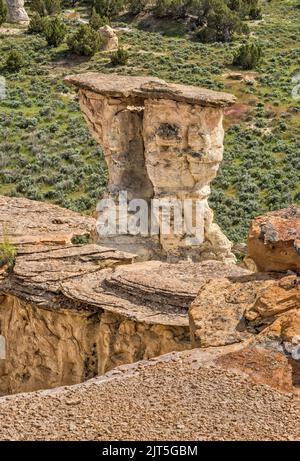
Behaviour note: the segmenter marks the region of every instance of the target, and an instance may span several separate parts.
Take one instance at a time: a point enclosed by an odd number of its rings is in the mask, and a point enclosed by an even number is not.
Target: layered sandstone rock
[[[118,199],[119,192],[126,191],[127,195],[125,200],[142,199],[149,205],[158,199],[163,200],[163,210],[154,212],[159,230],[151,233],[149,223],[139,232],[130,233],[121,218],[116,229],[105,236],[100,236],[100,243],[139,254],[142,259],[163,258],[204,260],[209,259],[234,260],[230,243],[213,220],[213,215],[208,205],[208,199],[210,192],[210,183],[215,177],[223,155],[223,139],[224,133],[222,125],[223,109],[234,103],[235,98],[230,95],[194,87],[170,84],[156,78],[146,77],[127,77],[89,73],[68,77],[66,81],[78,87],[81,107],[90,128],[97,141],[102,144],[109,171],[109,197],[117,203],[117,217],[121,216],[121,208]],[[192,211],[188,217],[182,204],[190,203]],[[179,219],[182,229],[176,229],[175,216]],[[164,230],[164,222],[170,222],[170,229]],[[101,210],[102,215],[109,214],[110,210]],[[179,205],[175,210],[171,207]]]
[[[0,393],[11,393],[80,382],[109,370],[119,365],[153,357],[172,351],[191,348],[188,315],[188,307],[208,280],[229,275],[238,277],[249,272],[236,266],[216,261],[208,261],[200,263],[182,262],[176,264],[154,261],[136,263],[134,255],[94,244],[76,245],[71,242],[83,236],[89,236],[96,220],[54,206],[28,200],[0,197],[2,237],[16,247],[17,253],[13,266],[1,267],[0,288],[0,333],[6,342],[6,358],[0,361]]]
[[[12,244],[18,247],[35,244],[50,245],[60,245],[69,244],[73,241],[79,241],[83,238],[89,240],[95,228],[96,222],[94,218],[87,216],[83,216],[78,213],[52,205],[47,203],[30,200],[23,198],[13,198],[0,196],[0,243],[6,235]]]
[[[105,51],[110,51],[117,50],[118,48],[118,43],[119,43],[117,34],[114,31],[109,25],[105,25],[98,30],[98,32],[102,40],[102,50]]]
[[[248,239],[248,257],[254,261],[259,271],[273,271],[280,272],[288,270],[294,271],[300,274],[300,208],[295,206],[290,206],[289,208],[268,213],[253,220],[250,227]]]
[[[6,0],[8,11],[8,19],[7,17],[8,22],[13,23],[21,23],[25,24],[29,23],[29,18],[24,6],[24,0]]]
[[[31,245],[19,250],[14,267],[0,278],[0,333],[6,339],[6,358],[0,362],[0,393],[12,393],[78,383],[109,370],[119,365],[151,358],[171,351],[190,349],[190,338],[187,311],[190,302],[208,278],[223,276],[229,272],[236,275],[242,271],[238,267],[216,262],[169,264],[159,262],[133,263],[135,256],[95,245],[51,246]]]

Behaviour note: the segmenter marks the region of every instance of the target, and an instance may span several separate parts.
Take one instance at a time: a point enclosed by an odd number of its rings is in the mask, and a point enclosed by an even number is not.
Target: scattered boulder
[[[248,237],[248,258],[251,258],[255,263],[258,271],[266,272],[269,271],[282,272],[290,270],[300,274],[300,208],[295,206],[290,206],[288,208],[268,213],[262,216],[256,218],[252,221]]]
[[[228,277],[209,280],[202,288],[199,292],[197,297],[191,305],[189,309],[189,319],[190,323],[191,339],[193,347],[212,347],[223,346],[243,341],[250,337],[249,333],[246,329],[245,321],[243,316],[246,309],[250,307],[255,301],[258,291],[271,282],[267,276],[262,275],[258,276],[256,275],[242,275],[238,277]]]
[[[103,42],[102,50],[105,51],[110,51],[117,50],[118,48],[118,37],[116,33],[114,31],[109,25],[104,25],[106,26],[101,27],[98,32]]]
[[[266,384],[276,389],[286,392],[293,392],[293,369],[287,357],[282,354],[282,353],[259,346],[248,346],[236,351],[225,353],[216,359],[215,362],[218,366],[244,373],[251,377],[251,380],[259,384]]]
[[[8,11],[8,22],[13,23],[17,23],[24,24],[29,23],[29,18],[24,6],[24,0],[6,0]]]

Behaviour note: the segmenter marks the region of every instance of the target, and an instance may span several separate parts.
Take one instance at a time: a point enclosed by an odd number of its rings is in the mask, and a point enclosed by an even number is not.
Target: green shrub
[[[204,0],[203,7],[203,12],[200,18],[201,26],[196,35],[199,41],[207,43],[214,42],[231,42],[234,33],[249,33],[249,30],[246,24],[242,22],[240,16],[226,5],[223,0]]]
[[[238,66],[245,70],[254,69],[258,65],[260,61],[262,56],[262,52],[261,45],[255,42],[248,42],[240,47],[235,56],[233,60],[233,65]]]
[[[68,38],[68,46],[70,51],[75,54],[83,56],[93,56],[96,52],[100,50],[101,44],[101,39],[98,33],[89,25],[85,24],[81,24],[79,28],[75,33]]]
[[[255,20],[263,19],[262,18],[262,13],[261,8],[257,7],[254,7],[250,9],[249,14],[249,18]]]
[[[54,15],[60,13],[61,9],[61,0],[44,0],[45,4],[46,11],[48,15]]]
[[[46,16],[47,13],[45,4],[44,0],[32,0],[31,5],[31,9],[35,12],[39,14],[41,16]]]
[[[98,30],[101,27],[110,23],[109,19],[107,17],[101,16],[96,12],[95,8],[93,8],[92,11],[91,18],[90,16],[89,24],[94,30]]]
[[[57,17],[53,18],[49,18],[45,19],[44,28],[43,33],[47,42],[49,46],[53,46],[56,47],[60,45],[64,40],[66,33],[66,28],[63,22]]]
[[[18,71],[24,66],[25,62],[24,58],[21,52],[17,50],[13,50],[8,53],[8,55],[6,59],[5,67],[10,71]]]
[[[94,6],[97,13],[101,16],[111,18],[115,17],[123,11],[125,5],[125,1],[123,0],[94,0]]]
[[[5,0],[0,0],[0,25],[1,25],[5,22],[7,13],[7,9],[6,5]]]
[[[30,34],[39,34],[43,33],[45,25],[45,19],[40,16],[39,13],[34,13],[34,14],[31,18],[28,28],[28,31],[26,31]]]
[[[148,0],[128,0],[127,2],[127,6],[130,13],[135,15],[145,10],[145,8],[149,2]]]
[[[122,65],[126,65],[128,61],[129,57],[129,55],[128,51],[121,47],[119,47],[118,50],[111,54],[111,64],[114,66]]]
[[[17,255],[17,251],[15,247],[10,242],[9,235],[7,230],[3,225],[3,233],[2,240],[0,243],[0,267],[7,265],[11,268],[14,264],[16,255]]]

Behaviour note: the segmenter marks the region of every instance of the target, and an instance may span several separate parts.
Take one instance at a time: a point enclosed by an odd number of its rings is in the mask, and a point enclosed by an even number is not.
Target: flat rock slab
[[[48,245],[55,244],[59,245],[70,244],[75,237],[90,236],[96,227],[96,220],[92,217],[80,215],[81,214],[50,204],[31,200],[23,198],[12,198],[4,196],[0,196],[0,243],[6,235],[11,243],[19,247],[20,246],[36,244]]]
[[[21,28],[1,27],[0,28],[0,35],[11,36],[19,35],[24,34],[25,30],[23,27],[23,29]]]
[[[230,94],[210,90],[198,87],[167,83],[163,80],[153,77],[141,77],[123,76],[115,74],[102,74],[90,72],[90,73],[69,76],[65,78],[66,83],[72,84],[80,88],[86,89],[102,95],[116,97],[129,98],[154,99],[166,99],[204,106],[209,106],[226,107],[232,105],[237,100],[234,96]]]
[[[129,254],[92,244],[88,245],[75,245],[51,247],[44,246],[35,246],[27,247],[24,251],[20,250],[15,262],[13,270],[8,272],[0,281],[0,291],[4,293],[9,293],[34,304],[41,306],[59,310],[67,308],[92,310],[92,306],[87,306],[75,299],[71,300],[63,296],[62,291],[63,283],[68,280],[77,278],[82,275],[101,271],[103,268],[112,267],[119,264],[131,264],[134,258],[134,255]]]
[[[63,292],[68,297],[106,310],[115,312],[134,320],[152,324],[154,323],[177,326],[188,326],[188,317],[187,312],[189,304],[196,296],[208,279],[221,277],[225,275],[237,275],[248,274],[250,272],[233,264],[227,264],[215,261],[207,261],[203,263],[196,263],[182,262],[175,265],[157,261],[149,261],[116,268],[88,274],[78,278],[66,281],[63,285]]]

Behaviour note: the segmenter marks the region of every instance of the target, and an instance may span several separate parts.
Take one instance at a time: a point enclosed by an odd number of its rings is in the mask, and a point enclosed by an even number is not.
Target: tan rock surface
[[[109,25],[105,25],[98,30],[98,32],[100,36],[103,41],[102,50],[105,51],[110,51],[117,50],[118,48],[118,43],[119,43],[117,34],[115,32]]]
[[[118,217],[120,212],[118,197],[119,191],[126,191],[128,200],[135,199],[144,199],[148,206],[158,199],[163,199],[162,209],[151,212],[156,216],[159,228],[156,234],[150,233],[151,226],[146,222],[146,230],[131,233],[126,230],[120,230],[120,225],[108,235],[103,235],[98,226],[99,236],[99,244],[137,253],[141,259],[159,259],[180,260],[189,258],[196,261],[212,259],[235,261],[235,257],[231,252],[231,244],[213,220],[213,214],[208,204],[211,182],[215,177],[223,157],[223,142],[224,132],[222,124],[224,107],[233,104],[235,98],[230,95],[195,87],[171,84],[153,77],[129,77],[123,76],[88,73],[65,78],[67,83],[73,84],[79,88],[79,97],[82,110],[93,135],[103,147],[109,171],[108,197],[116,203]],[[175,206],[181,229],[176,228],[174,217],[170,217]],[[99,210],[101,218],[106,218],[110,211],[109,207],[107,211]],[[192,207],[188,217],[185,207],[188,200]],[[165,231],[164,223],[171,227]]]
[[[25,2],[24,0],[6,0],[6,2],[8,10],[8,19],[7,17],[8,22],[13,23],[19,23],[24,24],[29,23],[29,18],[24,6]]]
[[[132,97],[139,97],[142,99],[167,99],[188,102],[194,104],[202,104],[205,106],[229,106],[233,104],[237,98],[227,93],[218,92],[198,87],[174,84],[168,83],[155,77],[138,77],[124,76],[108,74],[108,75],[90,72],[90,73],[68,76],[66,82],[102,95],[127,98]]]
[[[233,352],[225,353],[216,359],[216,364],[228,369],[233,369],[249,375],[254,382],[267,385],[285,392],[292,392],[294,387],[293,376],[293,369],[287,357],[282,353],[261,347],[252,345]],[[224,353],[226,349],[224,348]]]
[[[210,280],[203,286],[195,300],[189,308],[189,315],[192,345],[196,347],[224,346],[228,344],[244,341],[250,339],[258,344],[267,345],[271,350],[280,351],[292,357],[296,360],[300,360],[300,284],[299,277],[290,275],[275,273],[262,273],[245,276],[229,277]]]
[[[262,383],[258,384],[248,375],[238,370],[233,370],[226,364],[216,364],[216,359],[225,353],[215,348],[206,351],[198,350],[170,354],[148,362],[140,362],[136,364],[116,369],[106,375],[77,386],[0,398],[0,440],[7,440],[299,440],[300,435],[299,420],[300,413],[299,398],[292,394],[280,392]]]
[[[63,285],[63,291],[65,295],[91,305],[98,306],[106,310],[125,315],[131,319],[147,323],[157,323],[161,324],[188,327],[188,319],[187,312],[189,304],[196,296],[208,279],[221,277],[230,273],[234,275],[247,274],[247,271],[236,266],[215,261],[208,261],[201,263],[195,263],[181,262],[177,264],[172,264],[156,261],[150,261],[121,267],[111,270],[103,271],[67,281]]]
[[[273,278],[266,275],[261,274],[259,275],[248,275],[237,277],[232,277],[210,280],[203,286],[194,302],[190,305],[189,314],[192,343],[194,347],[224,346],[225,345],[243,341],[249,337],[243,316],[246,309],[253,305],[256,299],[257,293],[273,282]]]
[[[272,271],[281,272],[289,270],[300,273],[300,208],[295,206],[291,206],[288,208],[268,213],[253,220],[250,227],[248,238],[248,255],[255,263],[259,271]]]
[[[245,273],[242,269],[215,261],[196,264],[192,263],[168,264],[158,261],[132,264],[134,255],[91,244],[58,246],[28,245],[19,247],[14,267],[2,275],[0,282],[0,333],[6,338],[6,359],[0,362],[0,390],[2,394],[54,387],[64,384],[74,384],[103,373],[119,365],[153,357],[175,350],[190,349],[190,338],[187,314],[188,305],[207,278],[222,276],[229,273],[236,274]]]
[[[78,213],[53,205],[47,203],[30,200],[23,198],[12,198],[4,196],[0,196],[0,243],[3,239],[3,234],[7,234],[11,243],[18,246],[37,244],[50,245],[59,245],[70,244],[73,238],[85,236],[89,237],[92,233],[96,225],[96,221],[93,217],[83,216]]]

